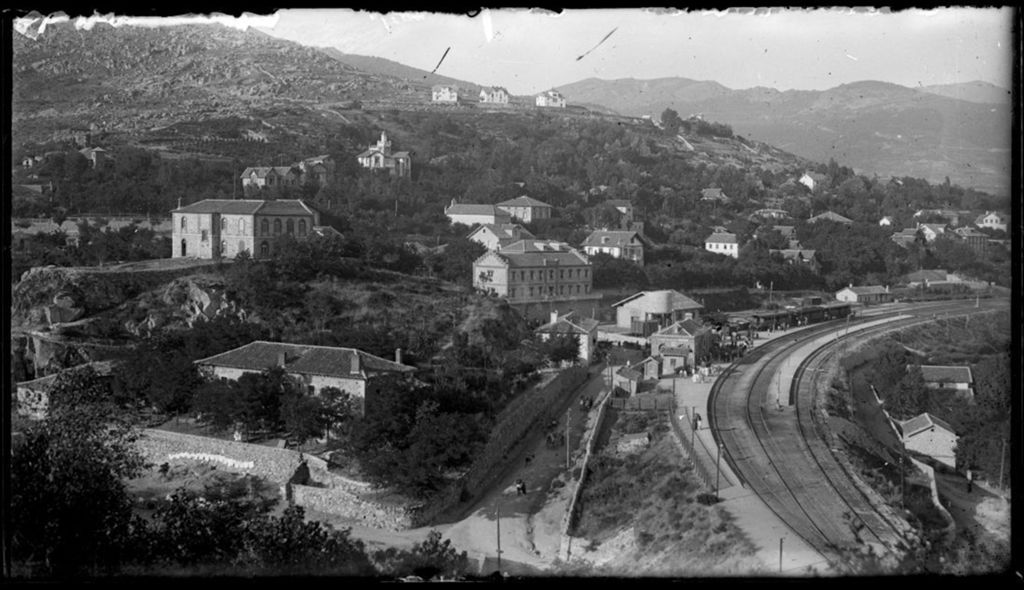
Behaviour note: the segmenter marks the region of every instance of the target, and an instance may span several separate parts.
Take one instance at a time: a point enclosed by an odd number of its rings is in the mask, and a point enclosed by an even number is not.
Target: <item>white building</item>
[[[535,239],[534,235],[518,224],[482,224],[475,229],[466,237],[471,241],[479,243],[489,250],[496,250],[520,240],[528,240]]]
[[[597,328],[599,324],[597,320],[588,318],[576,319],[572,312],[560,316],[557,310],[551,312],[551,318],[550,322],[536,329],[535,332],[541,335],[541,339],[546,341],[553,336],[564,335],[571,335],[576,337],[579,345],[578,357],[582,365],[587,366],[592,362],[597,340]]]
[[[539,219],[550,219],[553,209],[550,205],[525,195],[497,203],[497,207],[511,215],[513,219],[525,223],[530,223]]]
[[[512,216],[495,205],[485,204],[459,204],[454,198],[450,205],[444,208],[444,214],[450,218],[452,224],[459,223],[469,226],[481,224],[511,224]]]
[[[924,413],[909,420],[898,422],[901,438],[904,446],[907,450],[917,452],[933,458],[953,469],[956,467],[955,452],[958,437],[951,425],[929,413]]]
[[[382,131],[381,136],[376,144],[372,144],[363,152],[357,156],[358,163],[365,168],[374,169],[388,170],[391,175],[402,177],[408,176],[411,172],[411,160],[409,152],[405,151],[392,152],[392,143],[388,138],[386,132]]]
[[[710,252],[730,256],[734,258],[738,258],[738,240],[736,235],[728,232],[714,232],[705,241],[705,249]]]
[[[288,237],[301,239],[309,236],[315,226],[319,226],[319,212],[299,200],[253,200],[208,199],[172,210],[172,259],[185,257],[211,259],[235,256],[243,251],[255,258],[267,258],[277,250],[279,242]]]
[[[637,231],[596,230],[590,234],[582,244],[583,250],[590,256],[600,253],[608,254],[614,258],[629,260],[641,266],[644,264],[644,240]]]
[[[975,226],[989,228],[995,230],[999,230],[1006,231],[1008,220],[1006,216],[998,212],[988,212],[976,218]]]
[[[616,311],[616,324],[618,328],[629,330],[633,333],[645,336],[674,322],[697,318],[703,306],[680,292],[673,290],[660,290],[656,291],[643,291],[612,304]]]
[[[540,94],[536,96],[536,107],[541,107],[566,108],[566,99],[556,90],[552,89]]]
[[[486,87],[480,90],[479,102],[490,104],[509,104],[509,93],[504,87]]]
[[[851,285],[836,292],[835,296],[836,300],[849,303],[871,304],[886,303],[892,301],[892,296],[887,286],[853,286]]]
[[[432,87],[432,101],[436,103],[449,103],[453,104],[458,102],[458,87],[451,85],[436,85]]]

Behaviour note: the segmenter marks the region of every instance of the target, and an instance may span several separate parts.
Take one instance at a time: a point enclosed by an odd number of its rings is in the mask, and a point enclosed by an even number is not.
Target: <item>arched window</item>
[[[238,224],[238,231],[239,235],[244,235],[245,233],[245,220],[243,219],[239,219]]]
[[[292,219],[288,219],[286,223],[286,232],[289,236],[294,234],[294,222]]]
[[[184,215],[181,218],[181,224],[180,222],[181,230],[183,231],[187,230],[187,219]]]
[[[221,220],[221,230],[226,232],[228,223],[226,218],[222,217]]]
[[[269,244],[267,241],[263,241],[260,245],[260,256],[265,257],[269,256]]]
[[[261,221],[261,235],[265,236],[269,234],[269,222],[266,218]]]
[[[278,235],[281,233],[282,229],[282,224],[280,219],[275,219],[273,223],[274,231],[274,235]]]
[[[307,228],[305,220],[299,220],[298,225],[298,235],[301,237],[305,237]]]
[[[237,253],[241,253],[246,251],[247,250],[244,241],[239,241],[238,244],[238,248]]]
[[[180,256],[182,257],[186,256],[186,250],[187,252],[186,244],[186,240],[182,239],[180,243]]]
[[[227,252],[227,244],[225,240],[220,241],[220,250],[218,255],[221,256],[225,256]]]

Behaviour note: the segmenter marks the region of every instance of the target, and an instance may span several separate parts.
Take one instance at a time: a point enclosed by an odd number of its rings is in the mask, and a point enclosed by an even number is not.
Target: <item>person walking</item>
[[[967,492],[972,494],[973,488],[973,473],[971,469],[968,469],[966,474],[967,476]]]

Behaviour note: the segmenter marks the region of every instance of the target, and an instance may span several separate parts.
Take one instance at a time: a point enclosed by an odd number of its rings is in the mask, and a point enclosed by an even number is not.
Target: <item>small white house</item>
[[[458,89],[456,86],[448,85],[436,85],[432,87],[432,101],[436,103],[458,103]]]
[[[511,224],[511,215],[492,204],[459,204],[454,198],[450,205],[444,209],[444,213],[450,220],[452,224],[459,223],[469,226],[481,224]]]
[[[973,399],[973,377],[969,366],[919,365],[926,386],[933,389],[953,390],[957,395]]]
[[[705,241],[705,249],[710,252],[730,256],[734,258],[738,258],[738,240],[736,235],[728,232],[714,232]]]
[[[488,87],[481,89],[478,102],[490,104],[509,104],[509,93],[504,87]]]
[[[577,319],[573,317],[573,312],[562,315],[557,310],[551,312],[551,321],[535,330],[545,342],[553,336],[569,335],[575,336],[579,345],[578,357],[580,362],[583,366],[588,366],[592,361],[597,342],[597,329],[599,322],[594,319],[587,318]]]
[[[887,286],[855,286],[851,285],[836,292],[835,296],[836,300],[849,303],[871,304],[884,303],[888,302],[892,300],[892,296]]]
[[[536,98],[536,107],[541,107],[566,108],[566,99],[556,90],[552,89],[540,94]]]
[[[1006,231],[1008,220],[1004,215],[998,212],[988,212],[976,218],[975,226],[989,228],[995,230],[999,230]]]
[[[958,438],[953,428],[946,422],[928,413],[924,413],[909,420],[898,422],[902,442],[907,450],[917,452],[933,458],[937,461],[955,469],[956,464],[955,455],[955,450]]]

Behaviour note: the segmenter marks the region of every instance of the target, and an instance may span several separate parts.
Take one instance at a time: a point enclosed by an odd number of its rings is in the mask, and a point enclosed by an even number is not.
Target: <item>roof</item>
[[[250,176],[254,173],[259,178],[263,178],[270,174],[271,171],[280,175],[285,175],[293,172],[293,166],[285,166],[267,167],[247,167],[240,176],[240,178],[246,178]]]
[[[946,228],[945,224],[938,224],[923,223],[919,224],[919,229],[928,229],[936,233],[944,233]]]
[[[503,92],[508,95],[508,91],[503,87],[496,86],[494,87],[485,87],[481,89],[481,92],[492,93]]]
[[[828,220],[848,224],[854,222],[850,219],[845,217],[831,211],[826,212],[810,218],[806,221],[809,223],[813,223],[820,220]]]
[[[404,373],[414,371],[413,367],[402,365],[356,349],[262,341],[256,341],[220,354],[194,361],[198,365],[228,367],[253,371],[260,371],[277,365],[280,353],[285,353],[285,370],[290,373],[307,374],[340,377],[365,378],[368,373]],[[358,377],[351,372],[353,357],[358,355],[360,372]]]
[[[487,229],[501,240],[508,239],[522,240],[525,239],[533,239],[535,236],[519,224],[505,223],[499,224],[482,224],[472,231],[467,237],[471,239],[471,237]],[[516,233],[518,229],[518,238]]]
[[[788,260],[801,258],[805,260],[812,259],[816,254],[816,250],[793,248],[786,249],[769,249],[770,254],[778,253],[782,255],[784,259]]]
[[[497,206],[501,207],[505,206],[514,207],[552,207],[550,205],[525,195],[523,195],[518,197],[498,203]]]
[[[935,426],[943,429],[955,435],[955,430],[946,422],[927,412],[908,420],[900,422],[899,424],[905,438],[908,438],[925,431]]]
[[[512,249],[502,248],[495,254],[507,263],[509,267],[577,266],[589,266],[589,261],[576,250],[570,249],[556,251],[550,250],[533,250],[528,248],[523,252],[514,247],[525,240],[512,244]]]
[[[702,190],[702,199],[711,199],[728,200],[728,197],[723,193],[721,188],[706,188]]]
[[[450,215],[491,215],[506,218],[510,218],[507,212],[502,211],[492,204],[467,204],[455,203],[445,208],[445,214]]]
[[[975,221],[976,224],[982,222],[985,218],[993,215],[997,216],[999,222],[1005,222],[1007,218],[1004,214],[998,212],[992,211],[987,212],[978,216]]]
[[[714,232],[705,241],[705,243],[721,243],[734,244],[738,243],[737,236],[734,234],[726,232]]]
[[[882,286],[850,286],[839,290],[840,291],[848,290],[858,295],[884,294],[889,292]]]
[[[623,199],[612,199],[610,200],[606,200],[605,203],[610,205],[614,207],[634,207],[630,200]]]
[[[330,226],[314,226],[310,229],[312,234],[322,237],[344,237],[339,231],[334,228]]]
[[[692,319],[683,320],[675,322],[657,331],[656,335],[684,335],[695,336],[708,329],[706,327]]]
[[[642,291],[613,304],[612,307],[617,307],[629,304],[628,307],[654,313],[668,313],[679,310],[703,309],[703,306],[680,292],[673,290],[661,290],[657,291]]]
[[[442,84],[440,85],[436,85],[432,86],[432,90],[440,90],[445,89],[458,90],[458,86],[454,85],[446,84]]]
[[[643,373],[635,369],[630,366],[624,366],[618,370],[616,374],[625,378],[631,381],[639,381],[643,379]]]
[[[107,376],[111,375],[114,364],[112,361],[93,361],[84,364],[66,368],[55,373],[27,381],[17,383],[15,387],[24,387],[30,389],[39,390],[43,388],[49,388],[61,374],[72,372],[86,367],[90,367],[100,376]]]
[[[597,230],[590,234],[582,244],[584,246],[607,246],[620,247],[628,245],[634,237],[641,239],[639,234],[635,231]]]
[[[563,316],[554,321],[537,328],[534,332],[550,334],[588,334],[594,331],[599,324],[598,320],[587,318],[576,320],[575,318]]]
[[[302,200],[275,200],[271,201],[246,199],[239,200],[223,199],[207,199],[172,210],[172,212],[179,213],[208,214],[216,213],[225,214],[240,214],[251,215],[255,214],[278,215],[314,215],[313,211]]]
[[[935,383],[951,382],[954,383],[972,383],[972,375],[969,366],[948,366],[926,365],[919,365],[923,377],[926,382]]]
[[[785,237],[791,237],[794,233],[794,226],[780,225],[775,225],[770,228],[777,231]]]

